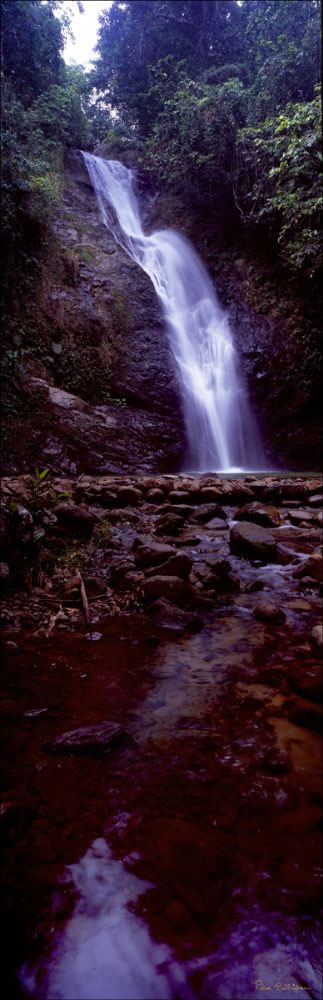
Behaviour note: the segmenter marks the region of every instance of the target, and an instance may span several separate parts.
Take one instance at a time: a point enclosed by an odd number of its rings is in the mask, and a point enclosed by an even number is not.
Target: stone
[[[255,581],[251,581],[244,586],[243,591],[249,593],[258,592],[263,590],[265,586],[264,581],[260,580],[253,580]]]
[[[310,511],[302,509],[296,510],[289,510],[288,513],[289,519],[292,524],[297,526],[306,523],[313,524],[316,520],[317,516],[314,511]]]
[[[194,513],[194,521],[203,523],[207,523],[216,518],[222,519],[224,522],[226,519],[226,515],[222,508],[217,504],[211,503],[209,504],[202,504]]]
[[[142,499],[142,492],[134,487],[128,486],[124,486],[118,489],[117,494],[118,503],[126,506],[136,504]]]
[[[0,580],[4,582],[4,583],[8,581],[10,577],[10,569],[8,563],[1,561],[0,564]]]
[[[85,583],[86,593],[88,597],[94,597],[106,594],[107,587],[106,580],[94,575],[89,575],[85,577]]]
[[[149,613],[153,615],[156,620],[156,624],[161,628],[170,629],[179,632],[189,631],[190,632],[199,632],[203,626],[202,619],[196,614],[182,610],[177,607],[172,603],[164,598],[158,598],[149,608]]]
[[[240,591],[240,581],[231,572],[223,576],[216,576],[211,572],[203,578],[204,587],[208,590],[213,590],[217,593],[232,593]]]
[[[305,500],[307,495],[307,491],[306,487],[302,484],[296,482],[288,483],[282,482],[281,487],[281,491],[283,499]]]
[[[321,733],[323,720],[323,713],[322,706],[301,697],[290,698],[288,705],[288,717],[290,721],[296,725],[302,726],[313,731]]]
[[[249,559],[259,559],[265,562],[275,562],[277,557],[277,545],[275,540],[269,529],[261,527],[251,522],[244,522],[242,521],[232,527],[230,531],[230,549],[232,553]]]
[[[255,494],[251,488],[239,483],[233,484],[228,484],[227,491],[227,503],[237,503],[245,501],[254,500],[255,498]]]
[[[216,558],[217,557],[207,557],[205,561],[208,567],[212,570],[212,574],[213,574],[219,578],[222,578],[228,575],[231,571],[231,564],[229,560]]]
[[[192,507],[185,504],[180,504],[176,505],[166,503],[163,511],[160,507],[158,513],[165,514],[174,514],[181,517],[185,521],[192,516]]]
[[[273,506],[261,504],[256,501],[252,503],[244,505],[236,510],[234,516],[234,520],[245,521],[250,521],[264,527],[278,527],[282,522],[282,518],[277,508]]]
[[[10,539],[9,528],[7,519],[4,514],[0,513],[0,555],[7,555],[10,548]]]
[[[320,665],[314,661],[313,662],[288,665],[286,674],[289,686],[307,700],[317,702],[321,702],[323,698],[323,677]]]
[[[283,544],[277,543],[276,551],[276,555],[277,561],[280,565],[288,565],[293,561],[295,557],[295,553],[293,553],[285,546]]]
[[[221,490],[215,487],[203,487],[200,491],[200,498],[203,503],[213,503],[219,502],[222,496]]]
[[[174,490],[169,493],[168,497],[169,501],[173,504],[187,504],[190,498],[189,492],[181,490]]]
[[[154,567],[166,562],[170,557],[174,555],[174,549],[169,545],[161,543],[153,542],[150,544],[144,544],[135,548],[135,562],[137,567],[142,568],[154,566]]]
[[[192,566],[192,559],[185,553],[175,553],[164,563],[158,567],[158,573],[167,576],[175,576],[186,580],[190,574]],[[155,573],[155,568],[149,570],[147,575]]]
[[[317,624],[319,625],[314,626],[311,632],[311,638],[314,646],[315,646],[320,649],[322,648],[323,644],[323,628],[322,624]]]
[[[16,540],[23,545],[27,544],[33,539],[33,518],[29,510],[22,504],[18,503],[15,507],[14,515],[15,535]]]
[[[71,503],[61,503],[55,506],[55,514],[59,523],[73,531],[74,530],[78,533],[90,536],[92,533],[94,526],[98,521],[98,517],[84,506]]]
[[[114,722],[105,721],[89,726],[84,726],[62,734],[52,741],[47,742],[43,744],[42,749],[46,752],[61,754],[98,755],[104,755],[113,749],[125,738],[126,734],[122,726]]]
[[[77,487],[76,490],[77,499],[83,499],[88,503],[98,503],[105,508],[112,508],[117,506],[117,495],[115,493],[98,483],[95,483],[87,488]]]
[[[180,530],[183,526],[183,519],[175,514],[169,514],[159,519],[156,529],[156,535],[167,535],[174,536],[178,534]]]
[[[159,598],[165,598],[170,601],[181,606],[186,603],[189,595],[189,591],[187,585],[183,580],[176,576],[169,576],[157,575],[143,581],[142,589],[144,598],[147,602],[152,602]]]
[[[286,618],[285,612],[275,603],[269,600],[263,600],[254,608],[254,616],[260,621],[275,625],[282,624]]]
[[[217,531],[221,530],[222,531],[227,529],[228,527],[227,523],[221,519],[216,517],[217,518],[213,518],[205,524],[205,527],[207,531]]]
[[[312,496],[311,496],[308,501],[308,502],[311,507],[318,508],[323,508],[323,495],[321,494],[317,494]]]
[[[179,547],[185,547],[194,548],[200,545],[202,541],[202,536],[197,535],[193,531],[188,528],[181,533],[181,535],[176,538],[176,545]]]
[[[153,488],[148,491],[146,495],[146,502],[153,504],[159,504],[166,500],[163,491],[157,488]]]
[[[144,577],[142,572],[138,571],[130,571],[126,573],[124,577],[124,581],[128,583],[131,587],[136,587],[140,585]]]
[[[133,541],[132,548],[134,552],[135,550],[141,546],[146,545],[151,545],[155,544],[151,536],[152,535],[144,534],[138,534],[140,535],[136,535]]]
[[[303,567],[305,575],[313,578],[320,582],[323,581],[323,556],[319,553],[314,553],[306,562]]]

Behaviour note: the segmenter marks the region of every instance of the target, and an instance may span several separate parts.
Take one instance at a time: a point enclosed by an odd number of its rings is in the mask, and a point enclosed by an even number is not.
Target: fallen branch
[[[80,572],[77,570],[77,579],[79,580],[79,584],[80,594],[83,610],[86,625],[90,623],[89,607],[85,587],[83,579]]]

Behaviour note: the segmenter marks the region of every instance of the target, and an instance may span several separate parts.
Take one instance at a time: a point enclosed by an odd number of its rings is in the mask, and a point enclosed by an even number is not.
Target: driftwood
[[[86,624],[89,624],[90,619],[89,612],[89,608],[84,582],[82,576],[78,570],[78,575],[80,595],[83,609],[84,617]]]
[[[89,611],[89,606],[84,583],[82,576],[79,570],[76,570],[75,575],[69,580],[65,586],[64,591],[66,593],[70,593],[74,591],[79,591],[82,605],[85,622],[88,625],[90,620]]]

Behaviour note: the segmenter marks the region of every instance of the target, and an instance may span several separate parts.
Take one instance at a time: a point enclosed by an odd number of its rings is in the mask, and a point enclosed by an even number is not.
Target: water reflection
[[[44,960],[35,969],[26,964],[21,973],[21,981],[25,991],[38,1000],[140,1000],[219,1000],[253,1000],[265,992],[274,1000],[299,996],[320,1000],[321,994],[319,927],[314,921],[272,913],[264,913],[258,904],[251,902],[248,912],[237,904],[236,919],[227,935],[218,940],[213,951],[211,946],[207,955],[179,964],[166,944],[158,944],[152,940],[147,925],[128,907],[153,886],[130,873],[121,861],[116,861],[104,839],[96,839],[79,863],[70,866],[68,872],[78,896],[72,917],[54,944],[46,969]],[[238,887],[233,894],[239,897]]]
[[[27,965],[22,969],[21,980],[24,987],[33,997],[49,1000],[125,1000],[168,1000],[174,996],[173,987],[182,978],[180,970],[171,960],[171,953],[167,946],[153,943],[146,925],[127,908],[152,886],[127,871],[122,862],[113,860],[110,850],[104,839],[97,839],[78,863],[70,866],[69,871],[79,898],[76,903],[73,915],[54,947],[46,971],[41,965],[33,969]],[[191,993],[182,994],[189,1000]],[[167,976],[163,969],[168,966]]]

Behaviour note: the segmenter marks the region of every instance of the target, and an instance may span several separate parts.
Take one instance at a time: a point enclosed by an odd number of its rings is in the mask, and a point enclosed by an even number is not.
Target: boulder
[[[240,483],[233,484],[228,484],[226,492],[227,496],[227,503],[238,503],[255,499],[255,495],[252,489]]]
[[[269,624],[278,625],[283,623],[286,618],[285,612],[276,604],[272,601],[268,600],[263,600],[254,608],[254,615],[258,620]]]
[[[164,598],[180,606],[186,603],[189,593],[187,585],[183,580],[176,576],[170,576],[156,575],[144,581],[142,587],[144,599],[149,603],[159,598]]]
[[[177,505],[166,503],[164,509],[165,510],[159,509],[158,513],[162,513],[163,516],[167,514],[174,514],[181,517],[185,521],[192,516],[192,507],[185,504],[179,504]]]
[[[8,582],[8,581],[10,577],[10,570],[9,566],[6,562],[2,561],[0,563],[0,580],[4,583]]]
[[[202,523],[206,523],[210,522],[213,518],[219,518],[225,521],[226,519],[226,515],[222,507],[221,508],[218,504],[211,503],[207,504],[202,504],[194,513],[194,521]]]
[[[84,506],[71,503],[60,503],[55,508],[55,514],[59,523],[71,530],[79,534],[83,534],[89,536],[91,535],[95,524],[99,521],[98,517]]]
[[[22,504],[18,503],[15,507],[14,516],[14,531],[16,540],[23,545],[28,544],[33,539],[33,518],[29,510]]]
[[[319,508],[323,508],[323,495],[321,494],[315,494],[309,498],[308,502],[310,506],[310,507]]]
[[[167,576],[175,576],[185,580],[188,578],[191,571],[192,561],[186,553],[181,552],[175,553],[164,563],[158,567],[158,573]],[[155,572],[155,568],[149,570],[147,575],[151,575]]]
[[[323,628],[322,624],[317,624],[319,625],[314,626],[311,632],[311,638],[314,646],[315,646],[320,649],[322,648],[323,644]]]
[[[163,491],[158,488],[153,488],[147,491],[146,498],[146,502],[153,504],[162,504],[165,498]]]
[[[131,486],[123,486],[118,489],[117,494],[117,499],[119,504],[123,506],[133,505],[138,503],[142,499],[142,495],[141,491]]]
[[[99,755],[104,755],[109,752],[125,738],[126,734],[122,726],[114,722],[104,721],[87,727],[81,727],[62,734],[52,741],[47,742],[41,747],[44,751],[58,754]]]
[[[203,581],[204,587],[208,590],[214,590],[218,593],[234,593],[240,591],[240,580],[231,573],[221,576],[214,575],[211,571],[204,577]]]
[[[310,701],[321,702],[323,698],[323,679],[322,672],[318,663],[314,661],[313,662],[302,664],[290,664],[287,669],[287,679],[290,687],[304,698]]]
[[[206,563],[210,570],[211,569],[212,573],[219,578],[222,578],[228,575],[231,571],[231,565],[229,560],[224,559],[220,559],[216,557],[206,557]]]
[[[323,715],[322,706],[296,695],[295,698],[291,698],[288,703],[288,717],[291,722],[295,724],[319,733],[322,731]]]
[[[202,540],[202,532],[200,536],[198,535],[188,528],[187,527],[176,539],[176,544],[179,548],[180,546],[194,548],[200,544]]]
[[[218,503],[222,496],[221,490],[215,487],[208,486],[210,487],[203,487],[200,491],[200,499],[202,503]]]
[[[10,547],[10,538],[8,522],[6,517],[1,512],[0,517],[0,555],[7,555]]]
[[[223,519],[216,517],[214,518],[213,518],[205,524],[205,528],[209,531],[215,531],[222,530],[222,531],[228,528],[228,525]]]
[[[314,553],[306,562],[303,567],[305,575],[312,577],[316,580],[320,582],[323,580],[323,556],[319,553]]]
[[[277,557],[277,546],[274,538],[269,529],[263,528],[251,522],[241,522],[233,526],[230,531],[230,548],[232,553],[249,559],[259,559],[265,562],[275,562]]]
[[[264,527],[278,527],[282,522],[282,518],[277,508],[271,505],[264,505],[256,501],[252,503],[244,505],[236,510],[234,517],[235,520],[244,521],[250,521]]]
[[[295,553],[291,552],[288,547],[283,545],[284,544],[277,543],[276,554],[277,562],[281,565],[287,565],[294,561]]]
[[[168,498],[171,503],[176,505],[181,504],[187,504],[190,498],[190,494],[186,491],[180,490],[174,490],[170,492]]]
[[[317,514],[313,511],[306,510],[302,509],[292,510],[290,509],[288,512],[289,519],[293,525],[299,526],[300,525],[306,523],[312,524],[316,522],[317,518]]]
[[[161,536],[165,535],[174,536],[178,534],[180,530],[183,526],[183,520],[180,516],[173,514],[168,514],[158,520],[156,530],[156,534]]]
[[[169,545],[155,542],[151,542],[151,544],[147,544],[139,545],[135,550],[135,562],[137,567],[142,568],[154,566],[154,567],[166,562],[170,557],[174,555],[174,549]]]
[[[153,615],[159,628],[172,629],[177,632],[182,632],[186,631],[193,632],[199,632],[203,625],[201,618],[197,615],[183,610],[177,607],[172,603],[164,598],[160,598],[149,606],[149,613]]]

